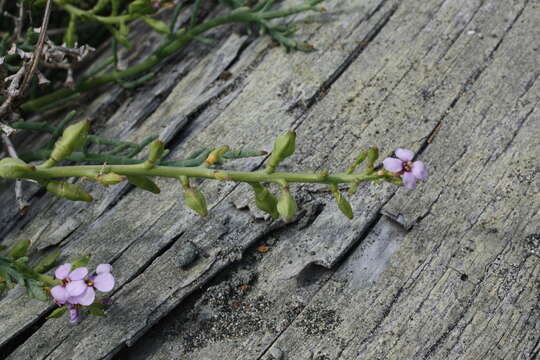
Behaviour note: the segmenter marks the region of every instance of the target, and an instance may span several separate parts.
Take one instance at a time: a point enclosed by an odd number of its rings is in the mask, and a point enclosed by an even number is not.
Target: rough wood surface
[[[540,91],[540,3],[536,0],[459,0],[453,1],[327,0],[328,14],[304,17],[298,36],[313,43],[319,51],[312,54],[285,54],[266,40],[215,31],[218,44],[211,49],[195,44],[166,64],[154,81],[130,93],[113,87],[90,103],[82,116],[92,119],[101,131],[138,140],[158,131],[178,158],[199,144],[221,144],[270,149],[274,137],[293,127],[299,135],[298,151],[288,163],[288,169],[343,169],[363,149],[377,143],[386,157],[398,146],[412,148],[430,167],[431,177],[414,192],[389,186],[365,186],[351,199],[356,218],[349,222],[338,211],[329,194],[314,186],[303,186],[295,191],[302,210],[292,225],[269,221],[252,209],[247,187],[206,181],[200,183],[213,209],[207,219],[196,218],[182,203],[176,181],[160,181],[162,192],[158,197],[126,186],[106,189],[84,184],[98,196],[92,205],[78,205],[35,192],[30,215],[19,219],[10,205],[13,195],[5,187],[0,194],[3,244],[31,237],[34,251],[45,252],[61,247],[67,257],[92,252],[92,264],[112,262],[119,280],[107,319],[88,318],[77,328],[62,320],[44,320],[51,307],[13,291],[0,301],[0,356],[12,359],[101,359],[105,358],[174,359],[535,359],[540,352],[539,265],[540,233],[539,223]],[[236,162],[239,168],[256,169],[263,159]],[[199,255],[192,264],[185,263],[195,248]],[[218,78],[225,69],[234,75],[230,80]]]

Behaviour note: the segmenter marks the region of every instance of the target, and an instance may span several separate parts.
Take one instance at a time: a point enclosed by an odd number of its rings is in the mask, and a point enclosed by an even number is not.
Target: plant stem
[[[87,177],[94,178],[101,173],[107,173],[111,172],[121,175],[155,176],[173,178],[178,178],[182,176],[198,178],[205,178],[229,181],[246,182],[266,182],[280,184],[284,181],[291,183],[316,183],[327,184],[356,183],[374,180],[383,179],[384,178],[372,170],[367,170],[362,173],[356,174],[338,173],[333,175],[310,173],[276,173],[268,174],[263,171],[248,172],[210,169],[201,167],[179,167],[159,166],[149,169],[145,168],[143,164],[137,164],[135,165],[97,165],[65,166],[45,168],[39,168],[32,174],[31,178],[37,180],[70,177]]]

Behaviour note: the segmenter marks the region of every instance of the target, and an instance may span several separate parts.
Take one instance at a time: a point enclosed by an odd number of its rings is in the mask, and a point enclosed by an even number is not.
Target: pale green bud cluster
[[[78,186],[74,184],[69,183],[65,181],[53,180],[46,182],[45,187],[47,191],[59,197],[66,198],[73,201],[77,201],[90,202],[93,200],[92,196]]]
[[[293,154],[295,150],[296,142],[296,134],[294,131],[290,131],[285,134],[278,136],[274,144],[274,147],[266,166],[266,172],[270,174],[274,172],[276,167],[285,159]]]
[[[31,178],[34,173],[36,169],[35,167],[27,164],[23,161],[19,159],[13,158],[5,158],[0,161],[0,176],[7,179]]]
[[[290,193],[288,185],[282,187],[281,194],[277,204],[277,210],[279,214],[285,222],[291,221],[298,209],[297,205],[291,193]]]
[[[268,214],[275,219],[279,218],[279,213],[277,209],[278,200],[267,188],[258,183],[250,183],[255,193],[255,202],[258,208],[262,211]]]
[[[207,203],[205,198],[201,191],[193,187],[189,187],[184,189],[184,198],[187,206],[199,214],[200,216],[205,217],[208,215]]]

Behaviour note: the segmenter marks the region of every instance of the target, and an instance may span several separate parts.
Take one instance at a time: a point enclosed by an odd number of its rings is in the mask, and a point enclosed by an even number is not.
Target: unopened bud
[[[50,157],[55,163],[61,161],[70,155],[74,150],[81,148],[85,145],[88,138],[88,132],[90,128],[90,121],[81,121],[81,122],[68,126],[64,131],[62,137],[56,142],[53,150]]]
[[[140,175],[127,175],[127,180],[133,185],[137,187],[155,194],[159,194],[160,190],[158,186],[151,180],[148,177]]]
[[[126,177],[115,173],[105,173],[107,174],[98,175],[96,178],[97,181],[106,186],[110,185],[114,185],[124,181],[126,180]]]
[[[368,162],[368,167],[372,168],[377,160],[379,156],[379,152],[378,148],[374,146],[369,150],[367,154]]]
[[[339,209],[347,218],[352,219],[354,215],[353,216],[353,211],[351,206],[350,204],[335,185],[331,187],[331,191],[334,197],[335,198]]]
[[[144,17],[143,20],[151,27],[157,32],[163,34],[170,34],[170,29],[168,25],[164,22],[150,17]],[[158,6],[159,8],[159,4],[158,2]]]
[[[221,146],[210,153],[205,161],[208,165],[212,165],[218,162],[223,155],[228,151],[231,149],[227,146]]]
[[[53,180],[46,183],[46,190],[52,193],[57,196],[61,197],[66,198],[73,201],[80,201],[89,202],[93,201],[92,196],[78,186],[64,181],[59,181]]]
[[[346,173],[348,174],[352,174],[356,169],[366,158],[368,154],[368,151],[363,151],[363,152],[359,154],[355,160],[347,170]]]
[[[163,142],[159,140],[155,140],[150,144],[150,148],[148,158],[144,163],[144,168],[149,169],[153,167],[160,161],[164,154],[165,150]]]
[[[277,204],[277,210],[279,214],[286,222],[290,221],[297,211],[297,206],[295,201],[288,188],[287,187],[283,187],[280,197]]]
[[[275,219],[279,218],[279,214],[277,208],[278,199],[265,187],[257,183],[250,183],[255,193],[255,202],[258,208],[264,212],[269,214]]]
[[[9,254],[12,258],[17,259],[21,258],[27,255],[27,252],[29,247],[31,243],[30,240],[22,240],[18,242],[11,248]]]
[[[36,168],[33,166],[27,164],[23,161],[19,159],[15,158],[5,158],[0,161],[0,176],[7,179],[27,178],[31,178],[35,173]]]
[[[38,273],[44,273],[51,269],[55,266],[57,260],[60,256],[62,251],[58,250],[46,256],[39,261],[34,268],[34,270]]]
[[[184,192],[184,196],[187,206],[199,214],[200,216],[205,217],[208,215],[208,211],[207,204],[206,200],[203,194],[198,189],[191,187],[187,187]]]
[[[295,145],[296,135],[294,131],[290,131],[285,134],[278,136],[274,144],[273,150],[267,164],[267,173],[272,173],[277,166],[281,162],[286,158],[290,156],[294,153],[295,149]]]

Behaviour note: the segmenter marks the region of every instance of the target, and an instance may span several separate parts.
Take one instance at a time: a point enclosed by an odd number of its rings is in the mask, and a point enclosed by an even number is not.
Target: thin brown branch
[[[30,67],[28,72],[24,79],[20,89],[20,95],[23,96],[29,84],[37,69],[42,52],[45,41],[48,26],[50,17],[51,10],[52,0],[47,0],[45,11],[41,27],[38,41],[36,45],[34,53]]]

